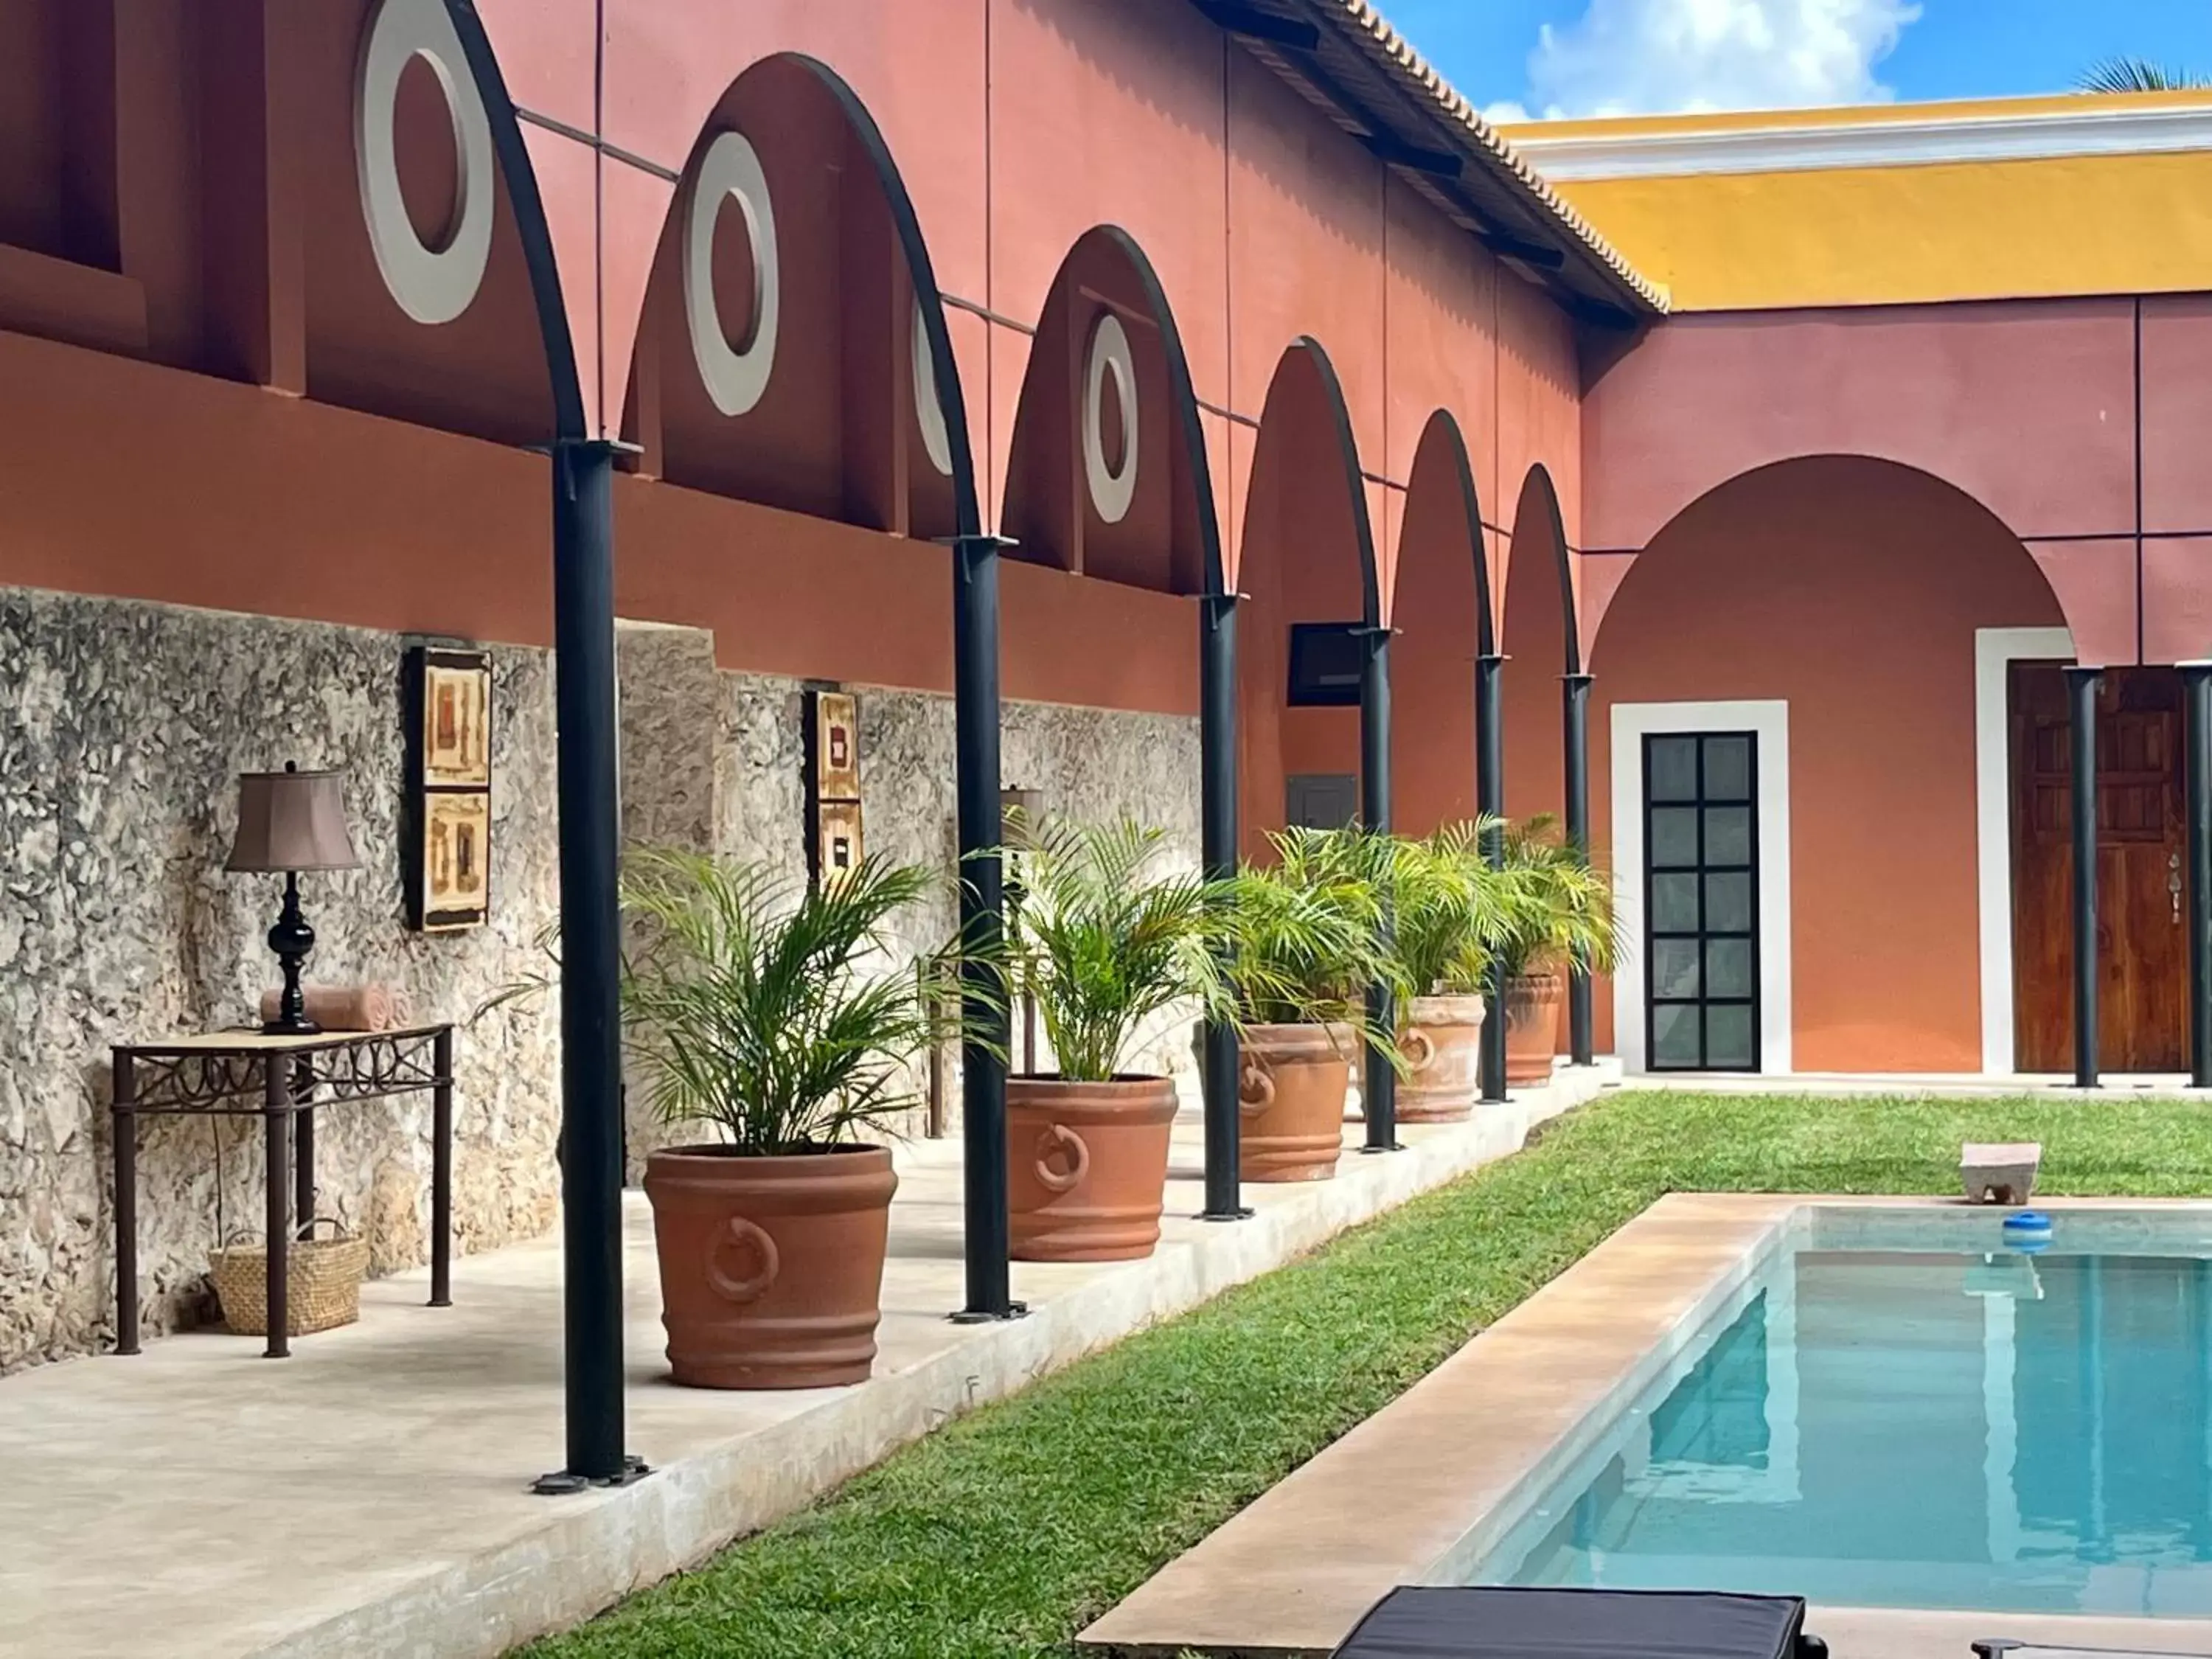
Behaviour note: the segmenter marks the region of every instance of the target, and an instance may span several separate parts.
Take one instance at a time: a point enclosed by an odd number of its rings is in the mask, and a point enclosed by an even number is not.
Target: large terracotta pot
[[[1401,1123],[1448,1122],[1468,1119],[1480,1089],[1480,1048],[1486,1004],[1480,994],[1415,997],[1407,1004],[1403,1047],[1410,1064],[1396,1086],[1396,1117]]]
[[[1550,1082],[1553,1073],[1561,1008],[1565,996],[1564,977],[1554,973],[1516,977],[1508,981],[1506,990],[1506,1077],[1509,1085],[1527,1086]]]
[[[1352,1027],[1315,1024],[1262,1025],[1248,1027],[1242,1038],[1240,1174],[1243,1180],[1266,1182],[1315,1181],[1332,1178],[1341,1151],[1351,1059],[1360,1051],[1358,1035]]]
[[[887,1148],[867,1146],[826,1148],[787,1155],[747,1155],[718,1146],[690,1146],[651,1152],[643,1183],[653,1211],[669,1361],[678,1384],[720,1389],[800,1389],[856,1383],[868,1378],[875,1355],[890,1206],[898,1183]]]
[[[1174,1084],[1167,1078],[1133,1078],[1100,1083],[1028,1076],[1007,1079],[1006,1092],[1012,1255],[1032,1261],[1100,1261],[1137,1259],[1150,1255],[1159,1237],[1171,1127],[1177,1104]]]

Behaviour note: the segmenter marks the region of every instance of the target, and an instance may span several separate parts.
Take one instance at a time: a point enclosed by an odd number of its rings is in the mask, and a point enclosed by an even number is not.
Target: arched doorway
[[[1612,589],[1592,653],[1598,707],[1592,741],[1599,841],[1613,848],[1630,940],[1612,1000],[1616,1047],[1637,1066],[1780,1071],[1978,1071],[2063,1064],[2072,1041],[2066,723],[2050,690],[2080,634],[2029,549],[1987,509],[1947,482],[1893,461],[1821,455],[1759,467],[1709,492],[1663,527]],[[2101,956],[2104,1051],[2115,1066],[2179,1057],[2185,951],[2166,884],[2168,835],[2179,854],[2179,702],[2151,670],[2114,670],[2103,676],[2098,860],[2108,933]],[[2112,830],[2130,811],[2147,834],[2132,844]]]

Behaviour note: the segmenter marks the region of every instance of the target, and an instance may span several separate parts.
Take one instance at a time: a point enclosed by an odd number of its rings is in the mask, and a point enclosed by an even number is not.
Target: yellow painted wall
[[[2212,289],[2212,152],[2162,152],[1965,162],[1910,163],[1774,173],[1719,173],[1553,181],[1559,191],[1645,275],[1668,286],[1677,312]],[[1890,106],[1863,112],[1559,124],[1508,131],[1508,137],[1652,137],[1865,119],[1868,125],[1966,112],[2081,112],[2087,100],[2069,99],[1985,106]],[[2108,101],[2123,106],[2176,100],[2130,98]],[[1540,144],[1529,159],[1543,167]]]

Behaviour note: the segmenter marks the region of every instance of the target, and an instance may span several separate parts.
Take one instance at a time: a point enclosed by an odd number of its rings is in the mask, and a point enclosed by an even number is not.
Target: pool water
[[[1786,1592],[1828,1604],[2181,1617],[2212,1617],[2212,1259],[2202,1230],[2138,1228],[2110,1250],[2062,1216],[2051,1248],[2033,1256],[2005,1250],[1992,1224],[1966,1249],[1925,1247],[1908,1232],[1876,1248],[1825,1249],[1817,1231],[1784,1247],[1690,1347],[1534,1505],[1481,1565],[1475,1583]]]

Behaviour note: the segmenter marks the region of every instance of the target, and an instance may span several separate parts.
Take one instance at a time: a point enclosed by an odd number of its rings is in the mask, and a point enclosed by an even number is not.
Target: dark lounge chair
[[[1411,1587],[1396,1589],[1370,1610],[1336,1652],[1336,1659],[1826,1659],[1826,1644],[1802,1631],[1806,1604],[1799,1598],[1684,1592],[1472,1587]]]

